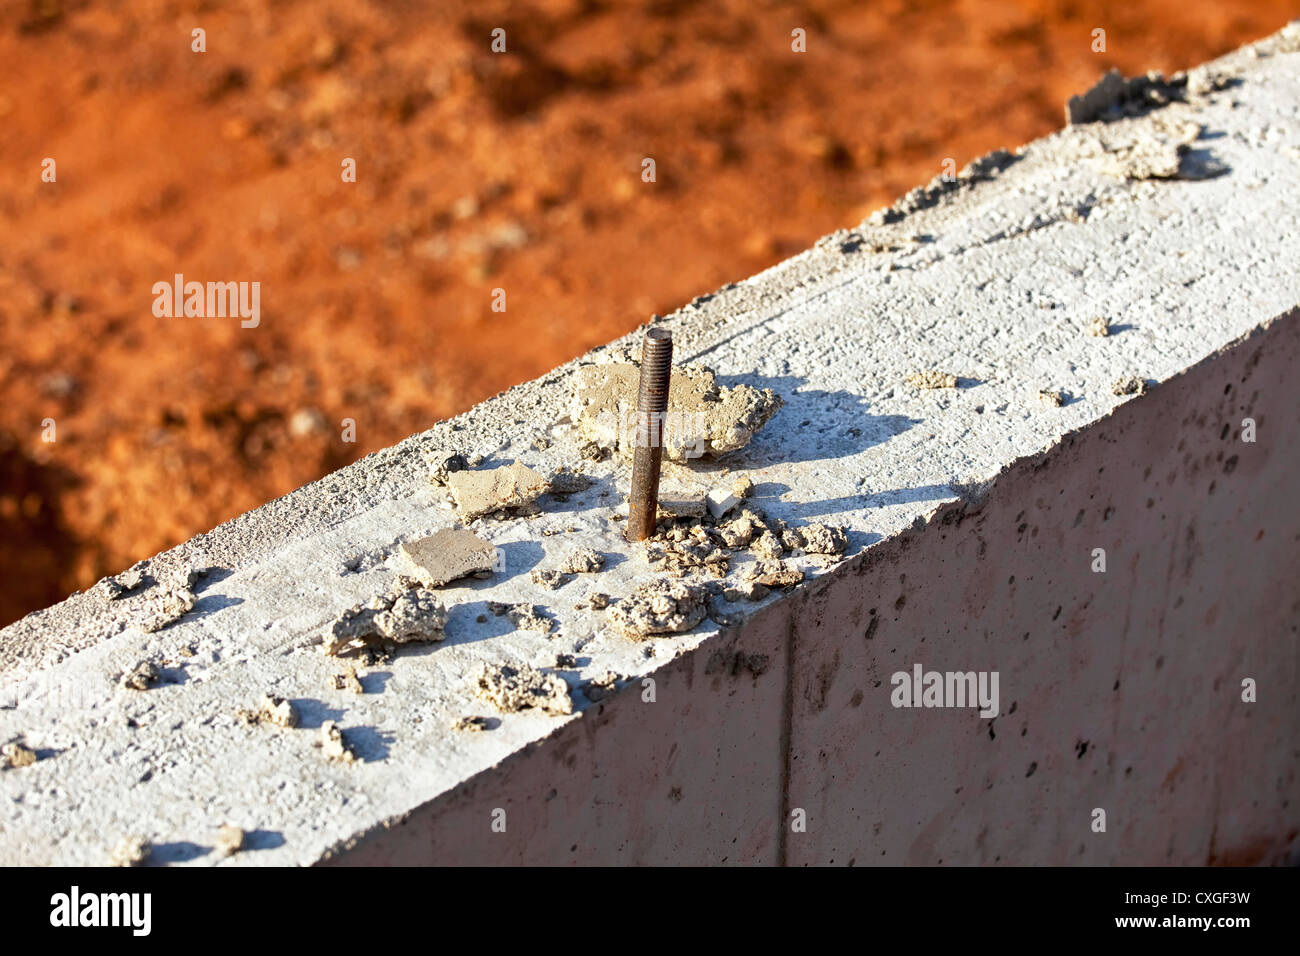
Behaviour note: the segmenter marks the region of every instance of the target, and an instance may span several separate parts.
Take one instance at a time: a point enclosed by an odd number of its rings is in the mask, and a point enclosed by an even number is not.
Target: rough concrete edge
[[[798,607],[833,585],[839,576],[864,574],[895,559],[918,539],[937,527],[946,527],[951,521],[979,513],[1004,479],[1023,470],[1037,470],[1062,450],[1095,429],[1104,429],[1119,413],[1131,414],[1131,406],[1148,401],[1155,391],[1199,373],[1230,352],[1248,348],[1252,341],[1263,337],[1276,325],[1283,322],[1300,322],[1300,302],[1291,308],[1264,321],[1136,397],[1113,407],[1104,415],[1060,435],[1051,445],[1006,463],[997,474],[987,480],[957,487],[958,495],[935,501],[931,510],[904,529],[869,546],[825,574],[786,590],[775,600],[755,610],[738,624],[722,628],[696,646],[642,676],[654,677],[673,667],[690,667],[694,655],[712,653],[720,642],[726,642],[738,629],[754,625],[760,617],[771,614],[794,614]],[[419,813],[427,812],[435,803],[454,799],[459,792],[474,785],[481,775],[507,771],[511,764],[528,758],[566,732],[573,732],[574,721],[552,727],[547,733],[506,756],[478,774],[433,795],[419,805],[401,813],[394,814],[326,848],[309,865],[343,862],[348,853]],[[611,696],[640,692],[635,683],[616,689]]]
[[[481,430],[514,415],[500,414],[535,397],[545,404],[547,393],[603,352],[632,347],[649,322],[619,338],[593,349],[538,378],[507,389],[461,413],[245,513],[143,561],[144,570],[159,580],[196,568],[218,565],[235,571],[278,548],[300,541],[349,519],[376,494],[393,501],[408,497],[420,487],[426,469],[421,452],[429,448],[460,450],[455,436],[473,419]],[[702,338],[736,317],[785,300],[792,290],[827,281],[854,261],[852,256],[870,237],[893,231],[900,240],[910,214],[953,203],[1004,173],[1038,145],[1062,133],[1062,129],[1014,150],[996,149],[973,161],[951,181],[938,177],[928,185],[915,188],[856,227],[836,231],[819,239],[807,250],[749,277],[698,297],[654,323],[673,327],[683,361]],[[40,668],[24,651],[52,641],[56,631],[72,642],[60,650],[73,654],[126,629],[127,611],[97,602],[85,592],[74,592],[62,602],[31,613],[0,630],[0,680],[24,676],[24,666]],[[1288,50],[1300,50],[1300,22],[1297,18],[1270,35],[1198,67],[1226,66]],[[894,250],[878,254],[893,258]]]

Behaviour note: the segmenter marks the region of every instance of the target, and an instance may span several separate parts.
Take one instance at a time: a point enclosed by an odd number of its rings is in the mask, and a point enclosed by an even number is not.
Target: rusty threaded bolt
[[[637,404],[637,422],[628,520],[625,536],[631,542],[644,540],[653,535],[657,524],[658,494],[661,468],[663,427],[668,401],[673,347],[671,330],[654,327],[646,333],[643,343]]]

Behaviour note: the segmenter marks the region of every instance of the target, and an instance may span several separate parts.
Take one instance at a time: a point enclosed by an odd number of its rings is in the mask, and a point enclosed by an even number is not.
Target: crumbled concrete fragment
[[[1089,334],[1094,337],[1108,337],[1110,334],[1110,323],[1108,318],[1104,317],[1094,317],[1089,325],[1088,330]]]
[[[568,574],[591,573],[600,572],[604,567],[606,559],[604,555],[591,548],[582,548],[568,554],[558,569]]]
[[[743,499],[751,497],[754,491],[754,482],[748,477],[740,477],[733,482],[731,489],[732,494],[738,499]]]
[[[131,835],[121,839],[112,852],[110,858],[110,865],[117,867],[134,867],[143,865],[148,859],[152,852],[152,844],[147,838],[137,835]]]
[[[143,630],[151,633],[162,629],[173,623],[194,607],[197,597],[185,586],[173,586],[156,591],[148,596],[142,610],[138,625]]]
[[[1069,97],[1065,107],[1066,125],[1076,125],[1099,121],[1111,122],[1124,117],[1139,115],[1151,109],[1185,98],[1187,75],[1179,73],[1167,79],[1157,71],[1125,79],[1118,70],[1112,68],[1086,93]]]
[[[787,562],[778,560],[766,560],[757,562],[746,571],[746,580],[773,588],[781,588],[793,586],[803,580],[803,571]]]
[[[331,760],[347,763],[354,762],[357,757],[345,738],[341,730],[333,720],[326,720],[321,724],[319,739],[317,744],[321,749],[323,756]]]
[[[779,537],[770,531],[764,531],[750,546],[751,550],[759,557],[773,559],[778,558],[786,550]]]
[[[566,653],[557,653],[555,657],[554,667],[559,668],[575,668],[577,665],[577,659],[574,654]]]
[[[847,549],[848,543],[847,535],[842,528],[819,523],[815,523],[806,526],[800,530],[804,543],[802,547],[804,551],[811,554],[839,555]]]
[[[749,546],[760,529],[751,516],[746,513],[725,524],[719,526],[717,530],[719,536],[725,546],[731,548],[741,548]]]
[[[148,661],[142,661],[129,671],[123,675],[120,683],[122,687],[133,690],[142,691],[146,690],[160,679],[160,673],[156,665]]]
[[[1142,395],[1146,393],[1148,386],[1144,379],[1134,376],[1129,376],[1116,381],[1112,387],[1112,394],[1117,396],[1136,395]]]
[[[549,483],[551,494],[576,494],[589,489],[593,483],[593,479],[585,475],[561,469],[552,476]]]
[[[559,570],[553,569],[535,569],[530,574],[531,580],[536,584],[551,590],[555,590],[572,580],[572,576]]]
[[[30,766],[37,762],[38,756],[36,752],[19,741],[15,740],[0,746],[0,767],[7,769],[13,769]]]
[[[725,551],[720,550],[710,541],[672,541],[662,544],[652,541],[647,544],[646,557],[651,567],[677,578],[695,572],[703,572],[719,578],[726,576],[729,569],[729,558]]]
[[[145,582],[144,562],[142,560],[120,575],[105,577],[98,583],[99,593],[108,600],[118,600],[140,589]]]
[[[221,859],[227,858],[244,849],[245,833],[242,828],[232,825],[224,825],[218,830],[213,849],[216,858]]]
[[[660,578],[639,587],[608,612],[609,620],[627,636],[637,639],[656,634],[685,632],[697,626],[704,618],[707,612],[708,591],[702,587],[664,578]]]
[[[343,612],[326,630],[324,650],[326,654],[338,656],[357,652],[368,645],[387,643],[396,644],[437,642],[443,640],[448,613],[434,593],[422,587],[409,587],[407,582],[399,580],[386,594],[377,595],[363,605],[356,605]]]
[[[729,602],[734,603],[742,601],[758,601],[768,596],[770,590],[766,585],[750,580],[744,580],[731,587],[725,589],[722,596]]]
[[[539,473],[520,463],[516,463],[485,471],[460,471],[449,474],[448,483],[456,507],[463,519],[468,521],[499,510],[522,507],[529,504],[549,489],[548,481]]]
[[[426,454],[425,458],[431,469],[431,480],[438,485],[447,485],[448,477],[451,473],[467,470],[470,466],[469,462],[463,454],[454,454],[450,456],[443,456],[439,454]]]
[[[610,595],[599,592],[594,592],[589,597],[587,602],[592,609],[601,610],[608,608],[614,599]]]
[[[581,446],[580,451],[580,456],[585,460],[599,462],[609,455],[609,450],[600,446],[600,444],[594,441],[588,441]]]
[[[689,497],[660,498],[658,502],[659,517],[680,518],[702,518],[707,512],[707,505],[704,495]]]
[[[556,624],[553,620],[542,616],[533,605],[525,603],[512,604],[497,602],[487,602],[487,609],[496,616],[506,615],[511,622],[517,629],[539,631],[543,633],[550,633]]]
[[[451,729],[455,731],[467,731],[478,732],[491,730],[500,724],[496,718],[474,715],[467,715],[457,718],[451,725]]]
[[[801,530],[794,528],[788,527],[780,532],[780,539],[781,543],[787,551],[799,551],[805,548],[805,539]]]
[[[331,689],[345,691],[357,694],[362,694],[364,690],[354,666],[348,666],[345,671],[333,675],[329,678],[328,685]]]
[[[680,365],[673,369],[663,430],[664,457],[670,461],[684,462],[706,455],[714,457],[743,448],[784,403],[772,390],[740,385],[731,388],[718,386],[714,372],[700,365]],[[610,449],[625,457],[632,457],[636,432],[635,408],[640,368],[631,363],[609,363],[581,366],[576,377],[573,416],[584,438],[602,448]]]
[[[1046,390],[1041,390],[1037,393],[1037,397],[1040,403],[1047,407],[1061,407],[1064,403],[1064,397],[1061,391],[1048,389]]]
[[[905,380],[908,385],[920,390],[934,389],[957,388],[958,382],[956,375],[936,370],[925,370],[907,376]]]
[[[709,512],[715,520],[719,520],[738,505],[740,501],[740,496],[735,495],[733,491],[722,489],[714,489],[707,494],[706,501]]]
[[[557,716],[571,714],[573,707],[567,683],[559,675],[541,673],[524,662],[491,666],[483,662],[475,679],[477,694],[505,713],[513,713],[532,708]]]
[[[617,690],[618,681],[625,679],[623,675],[607,670],[606,671],[582,683],[581,688],[585,696],[592,702],[597,702],[609,696]]]
[[[413,541],[403,542],[397,551],[405,573],[426,588],[437,588],[460,578],[485,572],[490,574],[496,566],[496,549],[492,544],[467,529],[442,529],[429,536]]]
[[[236,716],[241,723],[251,726],[270,725],[289,730],[298,726],[300,718],[296,708],[289,700],[268,694],[264,695],[257,709],[245,709],[238,711]]]

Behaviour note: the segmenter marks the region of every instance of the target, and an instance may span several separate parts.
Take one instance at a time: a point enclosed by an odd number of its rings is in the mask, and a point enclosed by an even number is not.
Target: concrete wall
[[[498,863],[1069,864],[1242,865],[1296,861],[1300,843],[1300,661],[1296,652],[1300,615],[1300,448],[1287,442],[1242,443],[1243,417],[1276,434],[1300,430],[1300,396],[1289,382],[1300,360],[1300,313],[1293,312],[1038,456],[1017,461],[982,497],[941,508],[925,524],[858,558],[836,575],[657,671],[654,704],[632,691],[386,828],[348,845],[337,860],[359,864]],[[925,669],[999,671],[1001,715],[988,721],[970,710],[899,709],[890,705],[891,673]],[[1258,702],[1242,701],[1242,678],[1258,682]],[[504,834],[486,825],[495,808],[507,811]],[[807,831],[792,831],[793,809],[806,809]],[[1106,832],[1093,832],[1095,808],[1106,810]],[[1092,571],[1097,547],[1106,550],[1107,571]]]

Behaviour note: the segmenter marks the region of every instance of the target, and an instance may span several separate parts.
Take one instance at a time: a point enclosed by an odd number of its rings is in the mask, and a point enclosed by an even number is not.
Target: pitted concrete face
[[[742,384],[731,388],[718,385],[713,371],[701,365],[681,365],[673,368],[663,432],[664,456],[671,461],[685,462],[707,456],[715,457],[742,449],[785,403],[773,391]],[[582,366],[576,376],[573,416],[585,438],[628,459],[632,456],[636,433],[636,405],[640,371],[637,366],[625,362]]]

